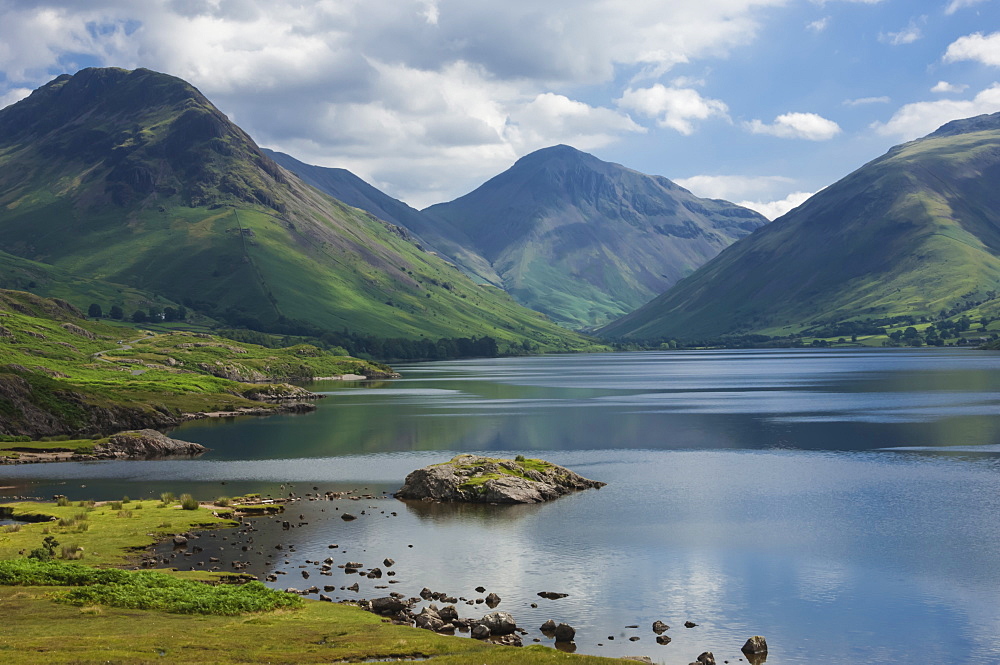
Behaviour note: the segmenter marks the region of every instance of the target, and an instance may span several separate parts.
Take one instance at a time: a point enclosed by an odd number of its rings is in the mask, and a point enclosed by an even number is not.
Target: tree
[[[132,322],[137,323],[142,323],[147,321],[147,316],[145,311],[141,310],[136,310],[133,314],[131,318]]]
[[[100,305],[96,303],[91,303],[88,309],[88,316],[91,318],[100,318],[104,315]]]
[[[172,307],[168,306],[163,309],[163,321],[167,322],[177,321],[177,310]]]
[[[111,319],[120,320],[124,318],[124,311],[122,307],[118,305],[113,305],[110,310],[109,315]]]

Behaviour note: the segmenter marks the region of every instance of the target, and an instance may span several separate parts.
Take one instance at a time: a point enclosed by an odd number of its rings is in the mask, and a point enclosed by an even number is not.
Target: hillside
[[[997,293],[1000,288],[1000,113],[949,123],[929,136],[898,146],[810,198],[807,202],[730,248],[660,297],[600,331],[604,336],[643,339],[666,337],[693,338],[755,332],[778,336],[846,321],[878,321],[901,317],[948,318],[964,313],[996,316],[1000,309]]]
[[[504,347],[532,346],[544,350],[573,350],[590,344],[518,305],[499,289],[478,286],[440,259],[414,245],[407,230],[327,197],[276,164],[192,86],[177,78],[147,70],[89,69],[59,77],[0,113],[0,251],[54,267],[68,275],[127,286],[185,306],[226,323],[264,329],[304,327],[404,338],[494,337]]]
[[[283,349],[270,349],[207,335],[182,332],[157,334],[88,320],[66,301],[42,298],[26,292],[0,290],[0,435],[38,437],[63,435],[90,436],[110,434],[127,429],[175,425],[192,413],[244,409],[266,412],[283,408],[275,401],[309,395],[284,381],[349,374],[379,377],[390,372],[389,368],[344,356],[337,356],[306,344]]]
[[[324,167],[306,164],[284,153],[263,149],[264,153],[285,169],[289,170],[308,184],[342,202],[365,211],[380,219],[407,229],[417,236],[419,244],[464,269],[466,273],[475,279],[498,286],[502,282],[487,261],[470,249],[472,243],[460,230],[427,215],[377,189],[346,169]]]
[[[699,198],[666,178],[646,175],[600,159],[567,146],[555,146],[524,156],[509,169],[458,200],[429,207],[423,213],[437,221],[442,234],[453,228],[460,234],[456,243],[471,242],[471,249],[487,260],[501,284],[517,301],[571,328],[586,328],[604,324],[640,306],[707,261],[728,245],[767,223],[765,217],[729,202]]]

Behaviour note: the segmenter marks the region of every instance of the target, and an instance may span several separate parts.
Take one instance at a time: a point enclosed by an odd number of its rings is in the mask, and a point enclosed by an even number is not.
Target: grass
[[[133,500],[128,505],[129,511],[118,509],[111,503],[89,507],[85,520],[80,520],[81,508],[76,505],[59,506],[53,503],[24,502],[0,505],[0,513],[14,518],[31,520],[15,532],[0,534],[0,560],[24,556],[32,549],[38,547],[46,535],[52,535],[61,543],[83,547],[82,562],[91,565],[127,565],[135,562],[136,554],[155,540],[194,529],[236,525],[232,521],[215,518],[209,510],[202,508],[192,511],[182,510],[176,501],[169,503],[164,510],[152,510],[162,502]],[[79,531],[79,525],[84,522],[90,526],[84,531]]]
[[[38,546],[45,530],[58,540],[65,540],[65,532],[51,522],[24,523],[18,531],[0,530],[0,604],[4,609],[4,630],[0,632],[0,660],[7,665],[37,665],[90,663],[137,664],[171,661],[214,664],[247,663],[299,664],[374,660],[420,656],[450,665],[545,665],[557,663],[596,665],[621,661],[590,656],[571,655],[538,645],[521,648],[502,647],[386,623],[384,619],[351,606],[302,599],[255,584],[210,586],[171,571],[135,572],[94,567],[128,564],[135,552],[157,539],[179,531],[232,524],[213,517],[207,510],[183,511],[174,503],[166,509],[154,509],[160,502],[131,500],[128,505],[137,508],[127,519],[119,516],[111,502],[90,507],[86,520],[93,528],[73,539],[86,555],[80,562],[29,562],[19,556],[19,550]],[[23,517],[74,517],[82,507],[39,503],[0,505],[5,513]]]
[[[176,417],[181,414],[243,408],[278,408],[274,405],[251,399],[262,387],[242,381],[283,381],[344,374],[362,374],[383,369],[365,361],[329,353],[304,343],[285,349],[273,349],[185,331],[159,333],[130,331],[82,318],[69,307],[24,292],[0,291],[0,383],[11,387],[0,391],[0,413],[12,431],[38,435],[52,432],[52,427],[41,428],[37,419],[26,419],[24,407],[9,396],[13,393],[52,416],[63,433],[93,432],[94,409],[128,408],[153,422],[163,422],[163,413]],[[56,447],[81,452],[95,442],[78,440],[50,446],[37,442],[0,441],[0,451],[21,448],[43,450]],[[287,393],[288,387],[268,388],[275,395]]]

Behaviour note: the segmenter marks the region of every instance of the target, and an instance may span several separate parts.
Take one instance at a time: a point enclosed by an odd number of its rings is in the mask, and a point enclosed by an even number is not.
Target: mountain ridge
[[[785,334],[838,322],[897,317],[930,317],[962,307],[962,300],[995,301],[1000,278],[1000,113],[951,122],[925,137],[895,147],[826,188],[761,231],[733,245],[688,278],[638,310],[600,330],[602,335],[633,338],[689,337],[752,333]]]

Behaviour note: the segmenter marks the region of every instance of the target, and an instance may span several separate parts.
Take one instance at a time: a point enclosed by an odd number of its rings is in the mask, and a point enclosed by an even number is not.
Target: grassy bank
[[[158,586],[174,588],[189,607],[188,596],[212,596],[210,587],[201,592],[189,582],[157,582],[165,573],[93,573],[91,568],[132,567],[141,551],[156,541],[191,529],[223,527],[234,523],[213,515],[210,509],[183,510],[179,501],[165,501],[68,502],[3,504],[2,515],[33,521],[0,527],[0,559],[14,562],[0,568],[0,604],[4,609],[4,629],[0,635],[0,661],[12,665],[70,663],[139,664],[170,661],[196,663],[267,663],[282,664],[348,662],[426,656],[443,665],[546,665],[552,663],[584,665],[619,662],[613,659],[568,654],[538,645],[523,648],[501,647],[469,639],[439,635],[429,631],[386,623],[382,618],[352,606],[294,598],[295,607],[226,615],[230,594],[224,593],[224,602],[204,605],[224,608],[206,613],[141,609],[132,601],[160,597],[148,589]],[[43,545],[46,536],[56,539],[54,564],[26,563],[24,556]],[[67,551],[71,557],[88,568],[74,566],[60,559]],[[165,570],[174,580],[191,577]],[[114,584],[110,591],[99,588],[100,584]]]

